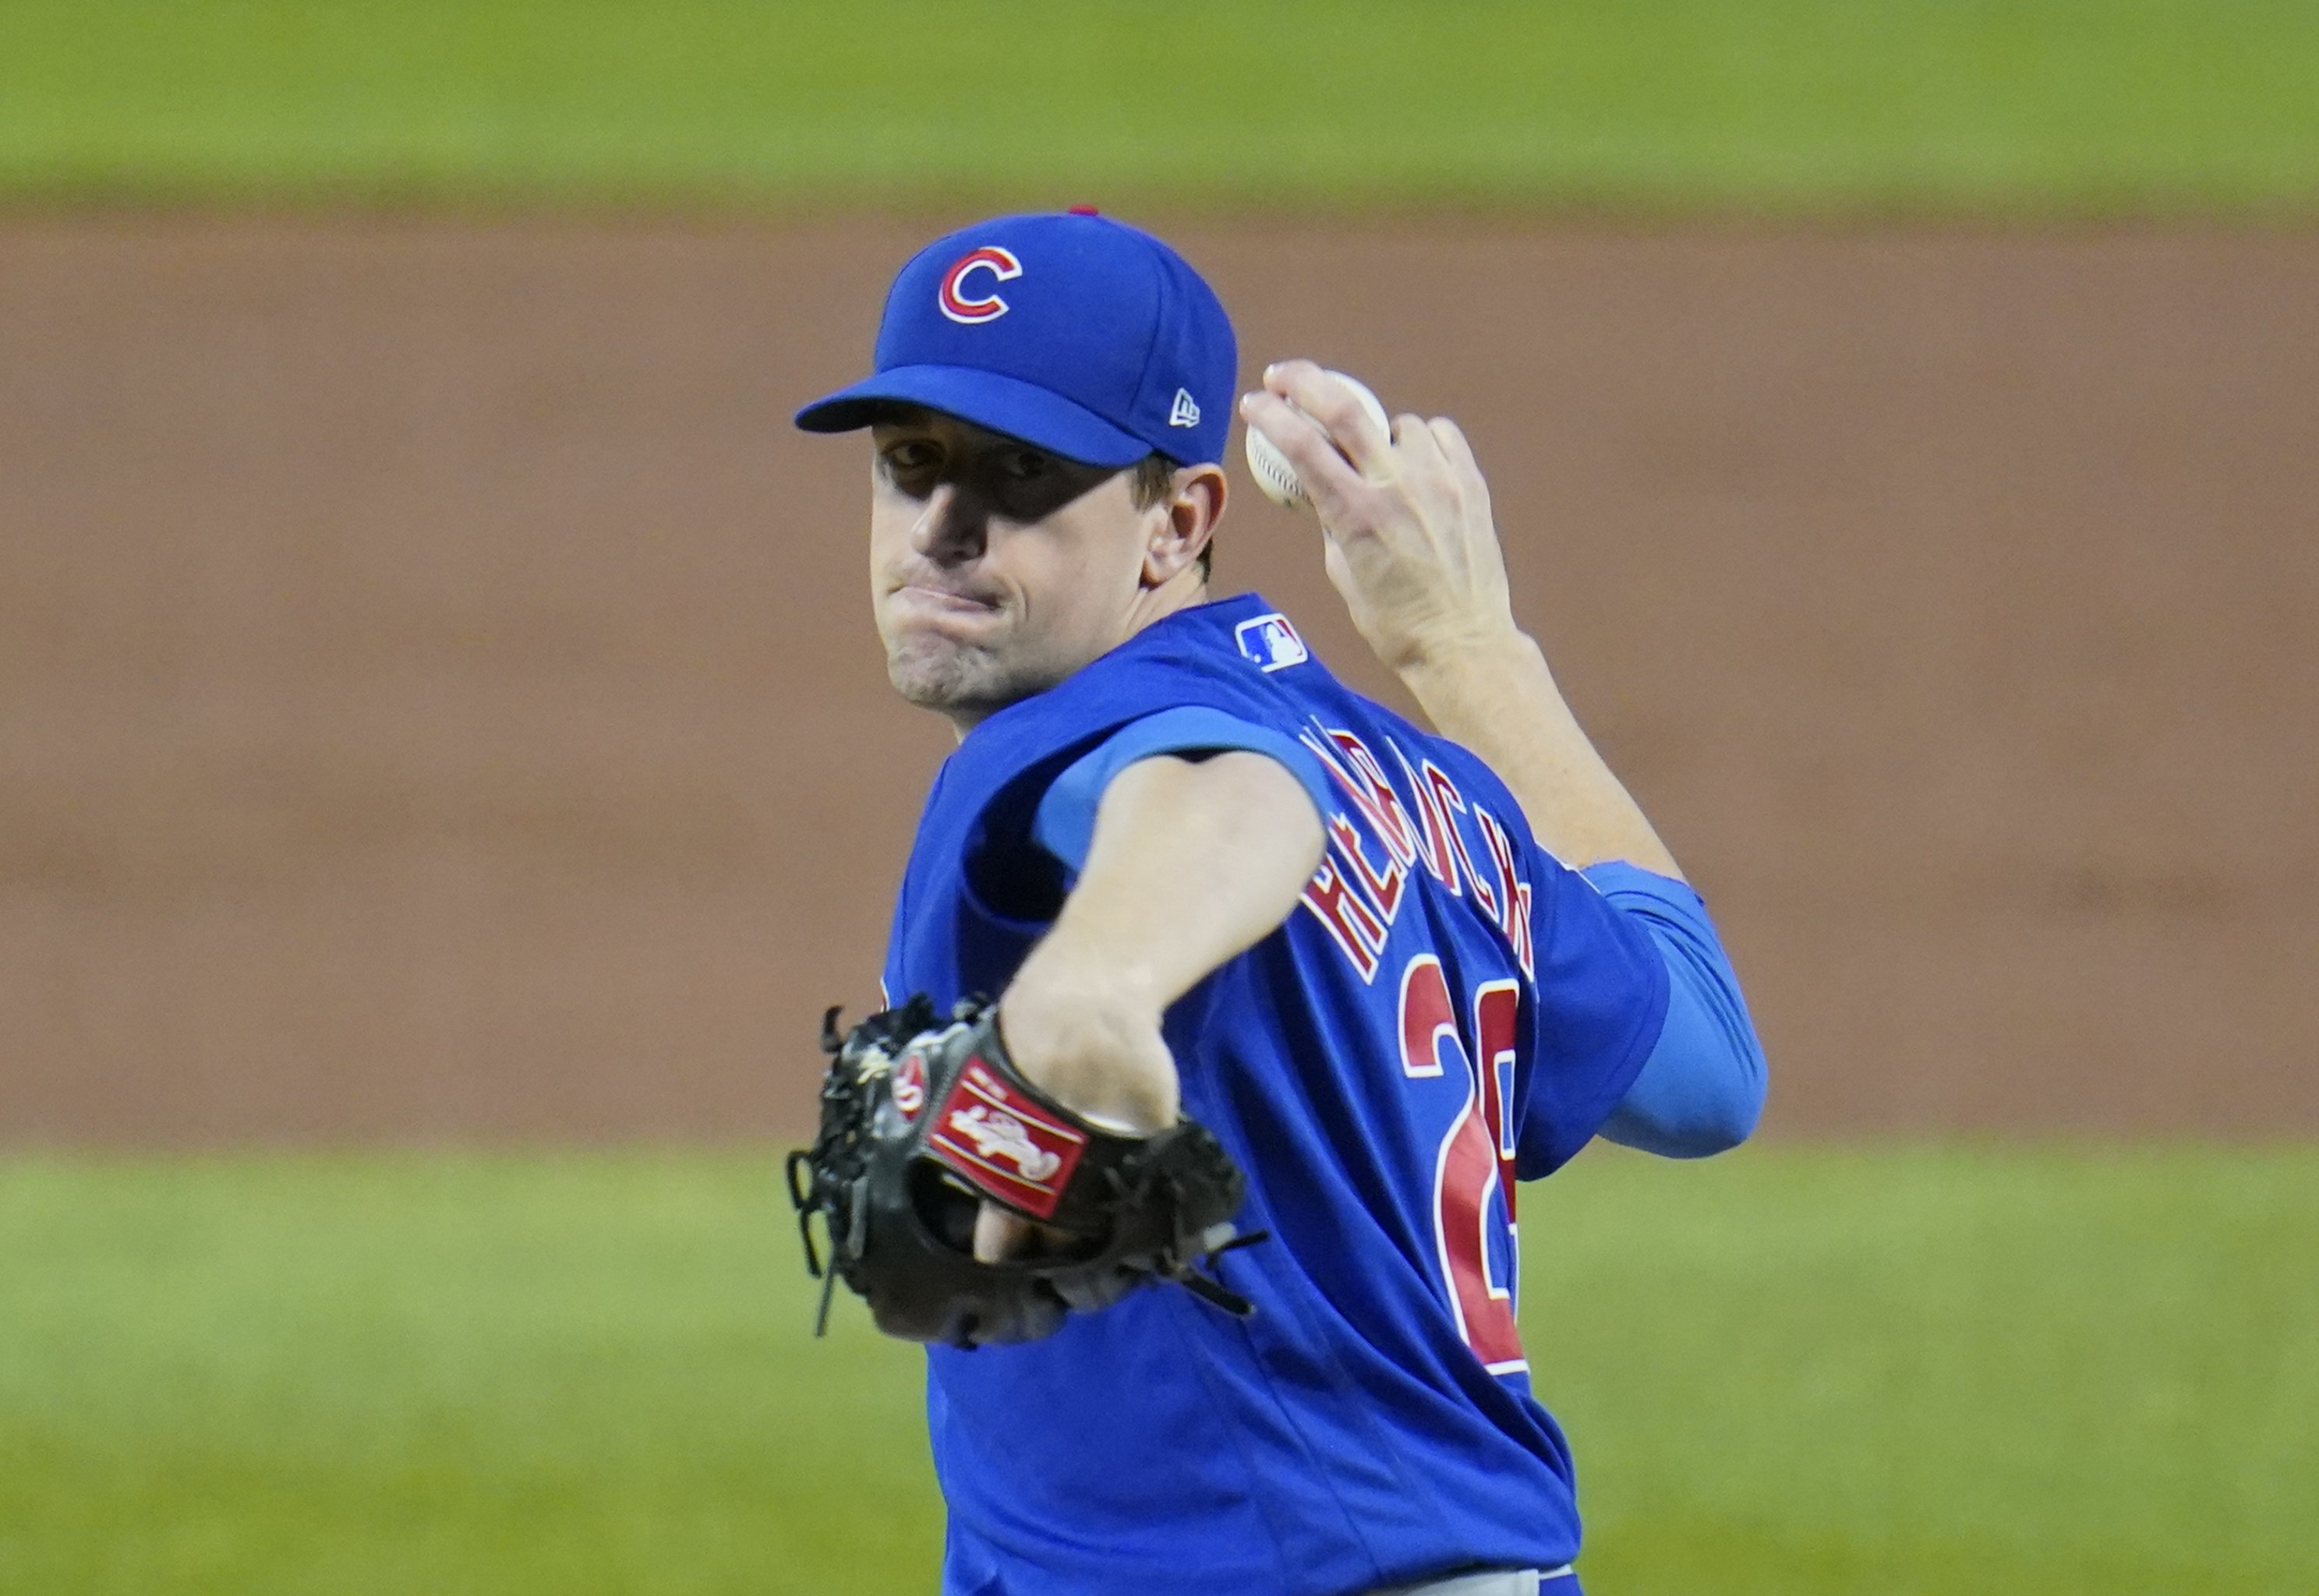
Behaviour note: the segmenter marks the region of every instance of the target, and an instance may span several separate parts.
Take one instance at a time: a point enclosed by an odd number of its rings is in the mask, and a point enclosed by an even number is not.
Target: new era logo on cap
[[[834,432],[864,428],[902,404],[947,414],[1085,464],[1120,469],[1156,453],[1180,465],[1223,462],[1237,369],[1232,324],[1212,289],[1174,249],[1149,234],[1097,214],[1073,212],[998,217],[935,240],[905,266],[889,292],[875,348],[875,374],[802,409],[796,419],[807,430]]]

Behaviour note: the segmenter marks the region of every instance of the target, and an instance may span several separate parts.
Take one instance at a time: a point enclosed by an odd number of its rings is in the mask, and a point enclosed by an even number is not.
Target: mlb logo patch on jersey
[[[1295,629],[1285,616],[1275,611],[1243,621],[1235,627],[1235,639],[1240,654],[1264,672],[1270,672],[1307,662],[1311,655]]]
[[[940,1105],[924,1143],[931,1153],[984,1193],[1040,1218],[1051,1217],[1086,1145],[1087,1137],[1046,1112],[974,1059],[966,1063]]]

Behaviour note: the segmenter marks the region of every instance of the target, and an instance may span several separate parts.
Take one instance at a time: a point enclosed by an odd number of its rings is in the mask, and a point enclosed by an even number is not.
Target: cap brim
[[[1074,401],[1028,382],[979,368],[930,365],[895,367],[827,395],[796,412],[795,426],[808,432],[836,433],[866,428],[898,403],[937,410],[1087,464],[1116,468],[1132,464],[1154,452],[1151,445],[1114,426]]]

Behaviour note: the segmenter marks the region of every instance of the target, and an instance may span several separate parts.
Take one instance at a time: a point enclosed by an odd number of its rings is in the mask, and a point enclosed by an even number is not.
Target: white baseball
[[[1292,509],[1305,505],[1309,500],[1292,464],[1276,446],[1255,427],[1245,428],[1244,442],[1247,463],[1259,490],[1277,505]],[[1326,374],[1349,386],[1369,416],[1389,437],[1392,428],[1386,411],[1376,395],[1359,381],[1341,372],[1329,370]]]

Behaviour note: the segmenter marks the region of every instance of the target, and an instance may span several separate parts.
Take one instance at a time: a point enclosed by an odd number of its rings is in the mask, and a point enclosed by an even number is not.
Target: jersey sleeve
[[[1542,899],[1534,906],[1536,1046],[1518,1121],[1515,1168],[1522,1179],[1542,1178],[1565,1164],[1601,1131],[1634,1084],[1666,1022],[1670,987],[1666,961],[1642,923],[1620,910],[1587,880],[1540,850],[1532,853],[1532,869]]]
[[[1194,706],[1161,710],[1124,725],[1069,766],[1049,786],[1038,804],[1031,829],[1032,840],[1071,872],[1082,869],[1092,838],[1096,811],[1105,790],[1119,772],[1141,760],[1163,755],[1190,755],[1246,751],[1270,756],[1297,777],[1325,817],[1332,803],[1324,770],[1311,751],[1282,733],[1216,708]]]
[[[1752,1133],[1764,1102],[1765,1059],[1737,978],[1701,899],[1686,883],[1623,862],[1591,866],[1583,873],[1614,906],[1643,925],[1658,947],[1669,971],[1668,1018],[1641,1071],[1601,1133],[1611,1140],[1667,1158],[1701,1158],[1736,1146]]]

